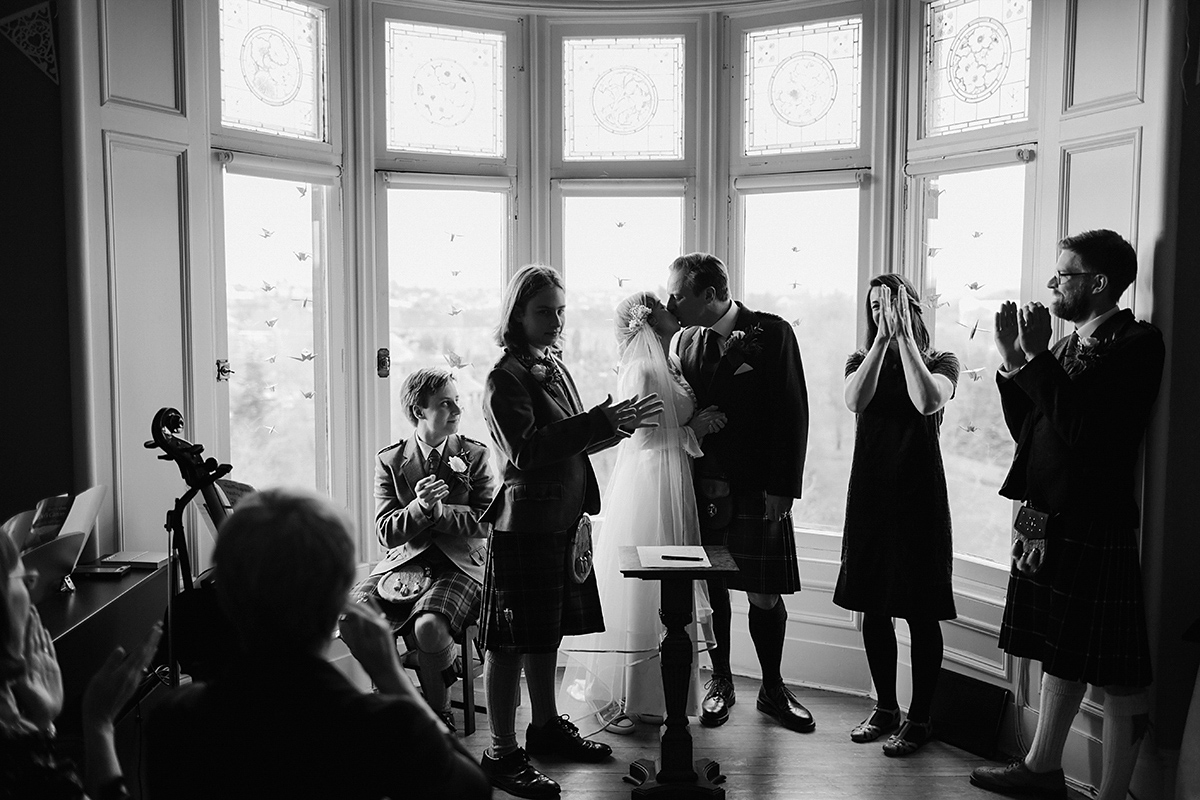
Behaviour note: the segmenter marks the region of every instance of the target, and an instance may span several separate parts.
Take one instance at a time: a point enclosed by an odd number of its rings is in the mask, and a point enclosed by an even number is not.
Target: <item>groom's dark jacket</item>
[[[722,472],[735,488],[761,490],[773,495],[801,498],[807,444],[809,415],[806,386],[799,346],[790,324],[774,314],[753,311],[736,302],[738,310],[730,340],[741,330],[740,345],[733,345],[724,353],[709,381],[702,378],[702,327],[690,327],[681,332],[678,347],[684,375],[696,393],[698,410],[714,404],[728,417],[724,429],[706,436],[701,444],[706,456],[697,464],[697,474]]]
[[[1135,494],[1135,471],[1140,444],[1159,388],[1165,355],[1162,333],[1151,324],[1139,321],[1126,308],[1102,323],[1091,338],[1098,343],[1081,347],[1075,334],[1062,338],[1052,349],[1034,358],[1009,379],[997,376],[1005,420],[1017,445],[1013,463],[999,494],[1028,503],[1041,511],[1074,515],[1137,528],[1138,510]]]

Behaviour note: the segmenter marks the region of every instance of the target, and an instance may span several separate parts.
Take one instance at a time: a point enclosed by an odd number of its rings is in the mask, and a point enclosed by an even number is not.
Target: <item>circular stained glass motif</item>
[[[637,132],[647,127],[655,116],[658,103],[657,91],[653,81],[646,73],[631,67],[618,67],[606,71],[596,82],[592,91],[592,109],[597,122],[605,129],[613,133],[625,135]]]
[[[474,82],[469,73],[457,62],[451,59],[433,59],[420,66],[414,74],[412,84],[412,99],[420,114],[429,122],[446,127],[453,127],[463,124],[469,117],[476,101],[476,91]]]
[[[776,67],[769,80],[769,93],[771,106],[776,115],[790,125],[801,127],[813,124],[821,119],[828,113],[836,98],[838,86],[836,73],[830,61],[818,53],[805,51],[791,56]]]
[[[977,103],[993,95],[1001,86],[1008,72],[1011,54],[1011,43],[1006,29],[1000,21],[989,17],[974,19],[962,29],[950,44],[947,60],[947,72],[950,89],[960,99],[969,103]]]
[[[272,106],[282,106],[292,101],[300,91],[302,76],[299,52],[284,32],[271,26],[260,26],[251,30],[241,43],[240,66],[245,82],[252,93],[263,102]]]

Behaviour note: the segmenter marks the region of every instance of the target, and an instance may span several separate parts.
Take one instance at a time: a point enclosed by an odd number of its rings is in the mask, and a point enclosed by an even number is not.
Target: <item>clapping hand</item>
[[[435,516],[439,508],[439,504],[450,493],[446,481],[427,475],[419,480],[414,486],[414,490],[418,502],[428,516]]]
[[[1017,306],[1013,301],[1007,301],[1002,304],[994,319],[994,342],[1008,372],[1014,370],[1025,364],[1025,356],[1018,342],[1019,326]]]
[[[650,419],[661,413],[664,404],[657,393],[651,393],[643,397],[636,395],[631,398],[614,403],[610,394],[603,403],[597,405],[615,430],[621,430],[628,433],[644,427],[657,427],[658,423]]]
[[[156,652],[162,632],[162,622],[155,624],[140,646],[128,654],[122,647],[115,648],[89,682],[83,697],[82,715],[86,723],[97,726],[112,726],[119,712],[132,696],[147,672],[148,665]]]
[[[1052,330],[1049,310],[1042,303],[1032,302],[1025,305],[1018,313],[1018,328],[1017,343],[1024,353],[1026,360],[1031,360],[1048,349]]]
[[[895,297],[894,304],[894,314],[893,323],[895,334],[899,339],[913,340],[913,333],[910,300],[905,286],[901,285]]]
[[[47,729],[61,711],[63,700],[62,676],[57,660],[52,638],[41,622],[36,607],[31,606],[29,619],[25,631],[24,650],[25,674],[15,682],[13,688],[25,717],[43,730]]]
[[[875,341],[881,344],[886,345],[897,336],[898,322],[891,288],[885,285],[879,287],[880,316]]]

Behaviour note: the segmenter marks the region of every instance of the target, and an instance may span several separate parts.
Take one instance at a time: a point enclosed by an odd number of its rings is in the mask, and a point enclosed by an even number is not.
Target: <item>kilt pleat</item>
[[[493,530],[485,574],[481,620],[481,636],[485,649],[502,652],[533,653],[556,652],[564,636],[600,632],[604,630],[603,616],[594,571],[583,584],[576,584],[568,575],[568,552],[572,531],[549,533],[513,532]]]
[[[482,586],[459,569],[443,553],[431,549],[419,554],[412,563],[427,563],[431,567],[432,579],[430,588],[415,599],[400,604],[384,600],[375,591],[378,583],[385,575],[368,576],[351,590],[351,598],[360,602],[368,596],[372,597],[392,624],[393,630],[399,635],[410,636],[416,618],[419,614],[428,612],[439,613],[448,620],[450,631],[455,639],[459,638],[467,625],[479,618],[482,596]],[[407,642],[414,647],[415,643]]]
[[[1010,654],[1042,661],[1044,671],[1057,677],[1099,685],[1148,686],[1152,678],[1138,549],[1134,530],[1098,521],[1059,515],[1050,521],[1043,567],[1031,577],[1011,572],[999,645]]]
[[[732,517],[728,526],[721,529],[701,529],[701,542],[706,545],[723,545],[727,547],[739,569],[738,575],[725,579],[728,588],[764,594],[792,594],[802,590],[796,554],[794,527],[790,516],[773,523],[765,518],[765,497],[761,491],[740,491],[736,489],[732,493]]]

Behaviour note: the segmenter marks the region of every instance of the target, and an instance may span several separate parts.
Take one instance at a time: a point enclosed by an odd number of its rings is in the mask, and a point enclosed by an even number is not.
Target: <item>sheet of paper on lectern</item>
[[[637,551],[642,568],[672,568],[693,569],[710,567],[711,563],[703,546],[638,546]]]

